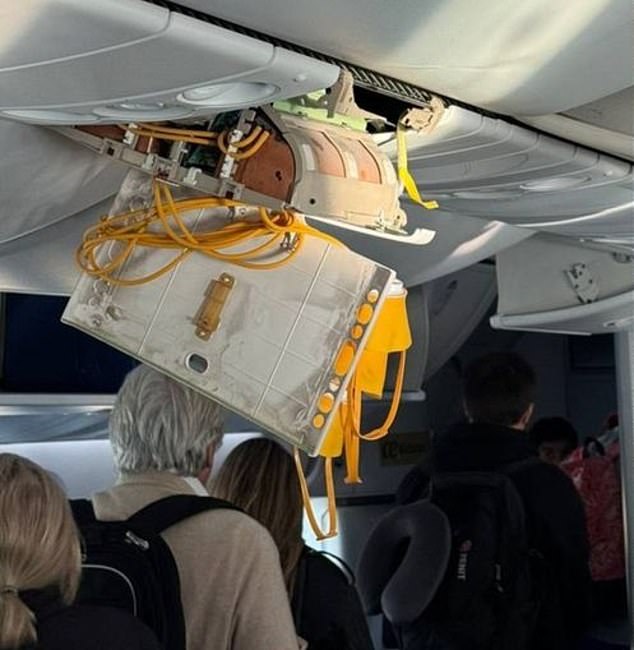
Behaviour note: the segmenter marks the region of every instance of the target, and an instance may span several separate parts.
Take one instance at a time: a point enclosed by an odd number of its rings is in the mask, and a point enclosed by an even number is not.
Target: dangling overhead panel
[[[307,452],[317,454],[344,398],[345,390],[379,315],[395,275],[393,271],[356,254],[304,224],[299,216],[244,213],[229,201],[188,193],[181,199],[174,199],[166,184],[132,170],[115,204],[116,213],[87,232],[77,258],[87,272],[81,277],[64,314],[63,320],[175,377]],[[154,190],[153,213],[148,207]]]
[[[265,103],[331,86],[337,79],[339,68],[231,31],[136,0],[93,0],[85,3],[72,0],[25,0],[19,3],[5,3],[0,10],[0,116],[37,124],[92,124],[139,120],[174,120],[210,114],[226,110]]]

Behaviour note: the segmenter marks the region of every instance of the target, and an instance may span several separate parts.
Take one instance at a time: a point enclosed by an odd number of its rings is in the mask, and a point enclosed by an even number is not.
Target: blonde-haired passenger
[[[299,636],[307,641],[309,650],[372,650],[373,648],[364,612],[351,575],[347,575],[324,555],[306,546],[302,537],[302,499],[293,459],[279,444],[269,439],[261,438],[249,440],[235,448],[224,462],[210,488],[212,495],[232,502],[268,529],[279,550],[281,565]]]
[[[79,583],[81,567],[80,542],[68,503],[60,485],[39,465],[17,455],[2,453],[0,457],[0,650],[35,649],[42,650],[158,650],[159,647],[150,630],[125,612],[108,608],[82,607],[72,605]]]

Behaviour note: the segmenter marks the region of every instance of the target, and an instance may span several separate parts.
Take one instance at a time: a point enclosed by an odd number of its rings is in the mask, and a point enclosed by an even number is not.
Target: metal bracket
[[[341,70],[340,74],[336,82],[327,92],[325,99],[325,104],[328,118],[332,118],[338,115],[363,118],[369,120],[376,120],[385,121],[384,117],[370,112],[360,108],[356,103],[354,95],[354,79],[351,73],[346,70]]]
[[[427,133],[433,131],[445,109],[442,102],[439,98],[435,97],[430,101],[429,107],[421,108],[410,108],[401,117],[400,122],[407,128],[412,129],[421,133]]]
[[[230,293],[235,284],[235,277],[223,272],[218,280],[212,280],[205,293],[205,297],[194,319],[194,323],[196,327],[196,336],[203,340],[207,341],[218,328],[220,324],[220,317]]]
[[[598,284],[591,275],[585,263],[577,263],[565,272],[580,302],[586,304],[594,302],[597,298],[599,294],[599,288]]]

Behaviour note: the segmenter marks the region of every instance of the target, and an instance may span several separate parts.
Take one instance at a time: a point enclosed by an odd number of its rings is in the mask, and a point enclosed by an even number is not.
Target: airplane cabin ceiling
[[[632,85],[631,57],[625,56],[631,39],[629,0],[587,0],[583,3],[531,0],[509,8],[509,2],[454,0],[432,3],[406,0],[390,13],[380,0],[310,3],[305,0],[234,1],[187,0],[189,6],[412,81],[502,111],[540,114],[587,104],[571,113],[577,120],[597,109],[596,98]],[[428,246],[407,245],[328,226],[355,249],[395,268],[411,286],[456,271],[514,244],[540,230],[630,249],[634,244],[632,232],[632,166],[626,162],[465,108],[450,106],[432,134],[409,134],[410,167],[422,190],[438,199],[440,210],[426,213],[405,200],[412,227],[436,229],[436,239]],[[177,82],[192,84],[226,75],[274,75],[290,95],[295,83],[326,86],[336,78],[337,67],[302,56],[140,0],[25,0],[18,7],[0,8],[0,96],[2,105],[25,108],[28,97],[51,109],[60,97],[60,80],[79,94],[63,110],[95,112],[92,105],[117,96],[132,118],[138,109],[124,102],[130,91],[174,94]],[[0,119],[0,201],[0,280],[13,290],[67,293],[77,274],[72,257],[73,244],[119,187],[127,168],[108,161],[47,129]],[[111,66],[114,54],[125,60],[125,51],[135,64]],[[613,128],[620,118],[604,107],[607,127]],[[81,77],[66,74],[76,64]],[[30,84],[36,71],[41,84]],[[193,58],[205,65],[189,66]],[[34,250],[40,263],[32,264]]]
[[[590,103],[566,111],[565,115],[576,120],[625,135],[634,136],[634,85],[623,90]]]
[[[633,58],[634,54],[633,9],[631,0],[528,0],[511,3],[506,0],[404,0],[388,5],[382,0],[268,0],[264,2],[249,0],[180,0],[180,5],[286,40],[489,110],[512,115],[541,115],[564,111],[593,101],[631,86],[634,82]]]

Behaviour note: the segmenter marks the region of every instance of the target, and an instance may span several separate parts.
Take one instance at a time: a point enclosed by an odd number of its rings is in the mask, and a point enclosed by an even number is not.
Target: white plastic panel
[[[7,292],[54,295],[70,295],[77,282],[80,272],[75,260],[75,252],[81,240],[81,235],[103,215],[108,213],[112,201],[108,199],[93,207],[24,236],[5,243],[0,243],[0,292]]]
[[[464,101],[504,113],[525,115],[553,113],[586,103],[633,84],[633,51],[632,8],[630,0],[527,0],[510,4],[507,0],[446,0],[439,2],[420,0],[402,0],[393,5],[381,0],[353,0],[321,2],[310,0],[180,0],[181,4],[314,49]]]
[[[591,124],[560,114],[529,117],[523,116],[519,118],[521,121],[538,129],[573,142],[610,154],[634,161],[634,135],[630,135]]]
[[[534,314],[525,314],[510,316],[503,314],[497,314],[490,319],[492,327],[502,329],[569,334],[601,334],[630,329],[634,323],[634,291],[630,291],[618,296],[587,305],[547,311]]]
[[[634,85],[624,90],[565,112],[567,116],[585,123],[600,127],[606,130],[634,136]]]
[[[429,329],[429,355],[425,372],[425,378],[429,378],[445,364],[459,349],[480,322],[490,307],[496,295],[495,269],[493,265],[478,264],[435,280],[430,284],[428,293]]]
[[[407,245],[399,237],[382,238],[370,236],[362,231],[346,229],[333,222],[320,221],[317,225],[320,229],[337,237],[355,251],[395,270],[402,281],[408,286],[415,286],[455,272],[481,261],[532,236],[534,231],[516,227],[500,222],[462,216],[441,210],[428,211],[405,201],[404,206],[408,215],[408,228],[423,228],[435,232],[435,236],[423,246]]]
[[[141,286],[121,287],[87,275],[81,277],[63,315],[63,320],[151,365],[202,392],[260,426],[311,453],[317,453],[335,415],[347,383],[377,317],[395,275],[393,271],[347,250],[314,237],[306,237],[304,244],[287,264],[268,270],[252,270],[194,252],[165,275]],[[195,317],[207,299],[210,283],[225,274],[230,275],[232,286],[219,314],[220,327],[207,338],[200,336]],[[143,277],[174,259],[173,250],[139,248],[125,261],[125,278]],[[151,178],[137,186],[133,171],[129,185],[125,183],[119,196],[125,203],[146,196],[146,186],[151,188]],[[372,302],[370,321],[364,323],[356,343],[350,337],[361,304]],[[208,229],[214,213],[199,210],[181,215],[191,229],[204,220]],[[102,265],[119,252],[109,244],[99,250],[98,257]],[[318,407],[319,399],[327,393],[332,403],[327,412]],[[337,360],[344,347],[351,353],[347,364]],[[224,249],[226,253],[239,252],[236,247]]]
[[[0,115],[21,121],[44,124],[86,124],[141,120],[182,119],[294,96],[332,85],[338,76],[338,68],[179,14],[175,14],[139,0],[93,0],[89,3],[72,0],[26,0],[18,5],[5,4],[0,10]]]
[[[491,320],[492,325],[499,328],[574,333],[604,333],[625,328],[634,323],[634,259],[595,249],[572,245],[564,240],[537,236],[497,255],[498,312]],[[577,283],[567,274],[576,267],[583,270],[583,276]]]
[[[607,237],[614,241],[622,237],[625,243],[630,243],[634,218],[634,172],[630,163],[506,122],[453,106],[444,112],[436,128],[429,134],[408,133],[409,167],[426,199],[435,198],[443,210],[489,220],[495,219],[514,225],[582,238]],[[382,145],[395,157],[397,151],[394,139]]]
[[[0,243],[6,242],[61,220],[93,205],[116,192],[127,172],[125,167],[115,165],[104,157],[97,156],[92,152],[47,129],[0,120],[0,141],[2,148],[0,159]]]

